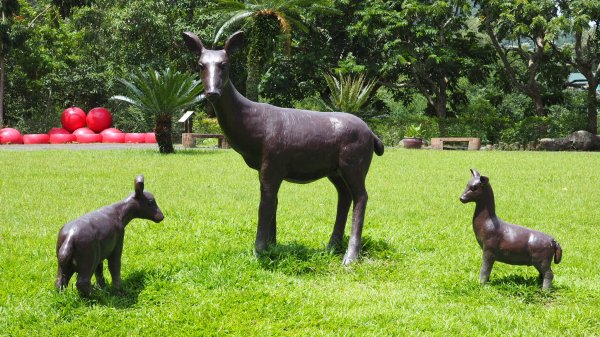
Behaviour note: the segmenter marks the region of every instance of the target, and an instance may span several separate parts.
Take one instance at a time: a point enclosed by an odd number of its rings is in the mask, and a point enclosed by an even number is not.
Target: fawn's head
[[[480,200],[485,188],[489,185],[489,178],[485,176],[481,176],[479,172],[473,169],[471,169],[472,178],[469,181],[463,193],[460,198],[461,203],[466,203]]]
[[[200,72],[203,84],[206,98],[210,101],[215,101],[220,97],[222,88],[228,84],[229,78],[229,56],[241,49],[244,43],[244,32],[238,31],[229,37],[223,49],[219,50],[211,50],[204,47],[198,36],[190,32],[184,32],[183,37],[188,48],[199,55],[199,64]]]
[[[134,185],[135,187],[135,192],[128,200],[128,201],[132,207],[131,209],[133,213],[134,218],[138,218],[150,220],[159,223],[164,219],[164,215],[158,206],[154,197],[150,192],[144,192],[144,175],[138,175],[135,179]]]

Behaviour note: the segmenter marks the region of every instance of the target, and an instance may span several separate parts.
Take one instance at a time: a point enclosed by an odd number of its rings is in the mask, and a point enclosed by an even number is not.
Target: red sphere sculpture
[[[84,128],[79,128],[74,131],[73,132],[74,135],[78,136],[84,134],[95,134],[95,132],[90,129],[86,127],[82,127]]]
[[[48,131],[48,135],[57,134],[70,134],[70,132],[63,128],[52,128]]]
[[[120,130],[115,128],[109,128],[107,129],[106,129],[99,133],[103,134],[102,135],[110,133],[124,133]]]
[[[148,132],[150,133],[146,133],[145,138],[145,143],[157,143],[156,136],[154,132]]]
[[[27,135],[23,135],[23,143],[26,144],[48,144],[49,142],[49,135],[47,134],[25,134]]]
[[[85,112],[81,109],[77,107],[71,107],[63,111],[61,119],[61,123],[64,129],[71,132],[79,128],[85,127],[86,123],[86,117]]]
[[[86,119],[88,127],[95,132],[99,133],[106,129],[110,127],[112,123],[112,117],[110,111],[105,108],[97,107],[89,111]]]
[[[144,133],[126,133],[125,135],[124,142],[127,143],[144,143],[145,141],[146,134]]]
[[[77,139],[75,135],[71,134],[53,134],[49,136],[49,140],[50,144],[56,144],[71,143],[76,141]]]
[[[98,143],[102,142],[103,138],[103,135],[94,133],[90,134],[85,133],[83,134],[76,135],[77,141],[79,143]]]
[[[102,142],[105,143],[123,143],[125,139],[125,134],[123,133],[114,133],[108,132],[106,133],[102,133]]]
[[[17,130],[13,128],[2,128],[4,129],[0,129],[0,144],[23,144],[23,138],[20,132]]]

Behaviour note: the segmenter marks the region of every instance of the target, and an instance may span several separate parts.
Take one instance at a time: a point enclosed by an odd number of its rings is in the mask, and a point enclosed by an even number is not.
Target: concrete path
[[[133,150],[146,149],[158,151],[158,144],[147,144],[143,143],[139,144],[129,143],[96,143],[82,144],[74,143],[72,144],[22,144],[0,145],[0,151],[25,151],[48,150],[79,150],[77,151],[86,150]],[[174,145],[176,150],[181,150],[184,148],[180,145]]]

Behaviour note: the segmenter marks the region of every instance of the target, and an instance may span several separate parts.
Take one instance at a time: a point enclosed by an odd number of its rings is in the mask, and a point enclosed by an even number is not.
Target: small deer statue
[[[308,183],[327,176],[338,192],[337,214],[333,231],[329,243],[329,248],[334,248],[342,241],[350,204],[354,203],[351,235],[343,263],[347,265],[358,258],[366,206],[368,197],[365,182],[373,154],[382,155],[384,151],[383,144],[360,118],[350,114],[339,112],[321,112],[284,108],[250,101],[239,93],[229,79],[229,57],[244,45],[244,32],[235,32],[226,42],[223,50],[210,50],[205,48],[199,38],[194,33],[186,32],[182,35],[188,47],[199,55],[199,64],[206,97],[214,108],[219,124],[233,149],[241,155],[248,166],[259,172],[261,198],[259,206],[258,225],[254,251],[259,254],[276,241],[276,213],[278,201],[277,195],[283,180],[298,183]]]
[[[119,289],[121,281],[120,275],[125,226],[134,218],[146,219],[159,223],[164,219],[164,215],[159,208],[152,194],[144,191],[144,178],[142,174],[135,178],[135,192],[123,200],[91,212],[64,225],[59,232],[56,250],[58,262],[58,271],[55,285],[58,290],[64,289],[74,273],[78,273],[76,286],[81,295],[89,296],[91,292],[91,277],[95,273],[96,281],[99,286],[104,286],[105,282],[103,274],[103,260],[108,260],[108,266],[112,279],[113,287]]]
[[[551,268],[552,259],[557,264],[561,261],[562,253],[561,247],[554,238],[544,233],[505,222],[496,216],[495,210],[494,195],[488,177],[482,176],[475,170],[471,169],[472,176],[459,200],[463,203],[475,202],[476,206],[473,218],[473,228],[477,241],[483,251],[483,261],[480,273],[480,282],[483,284],[489,281],[490,274],[495,261],[516,265],[532,265],[538,270],[543,289],[548,290],[551,286],[554,275]]]

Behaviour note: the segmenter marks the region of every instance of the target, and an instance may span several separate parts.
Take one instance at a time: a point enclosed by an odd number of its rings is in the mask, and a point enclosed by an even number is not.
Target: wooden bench
[[[195,139],[200,138],[218,138],[218,147],[225,149],[229,147],[227,140],[222,134],[210,134],[190,133],[182,133],[182,144],[184,148],[196,148]]]
[[[443,150],[444,143],[453,142],[468,142],[468,150],[479,150],[481,146],[480,138],[464,137],[445,137],[441,138],[431,138],[431,148],[436,149]]]

